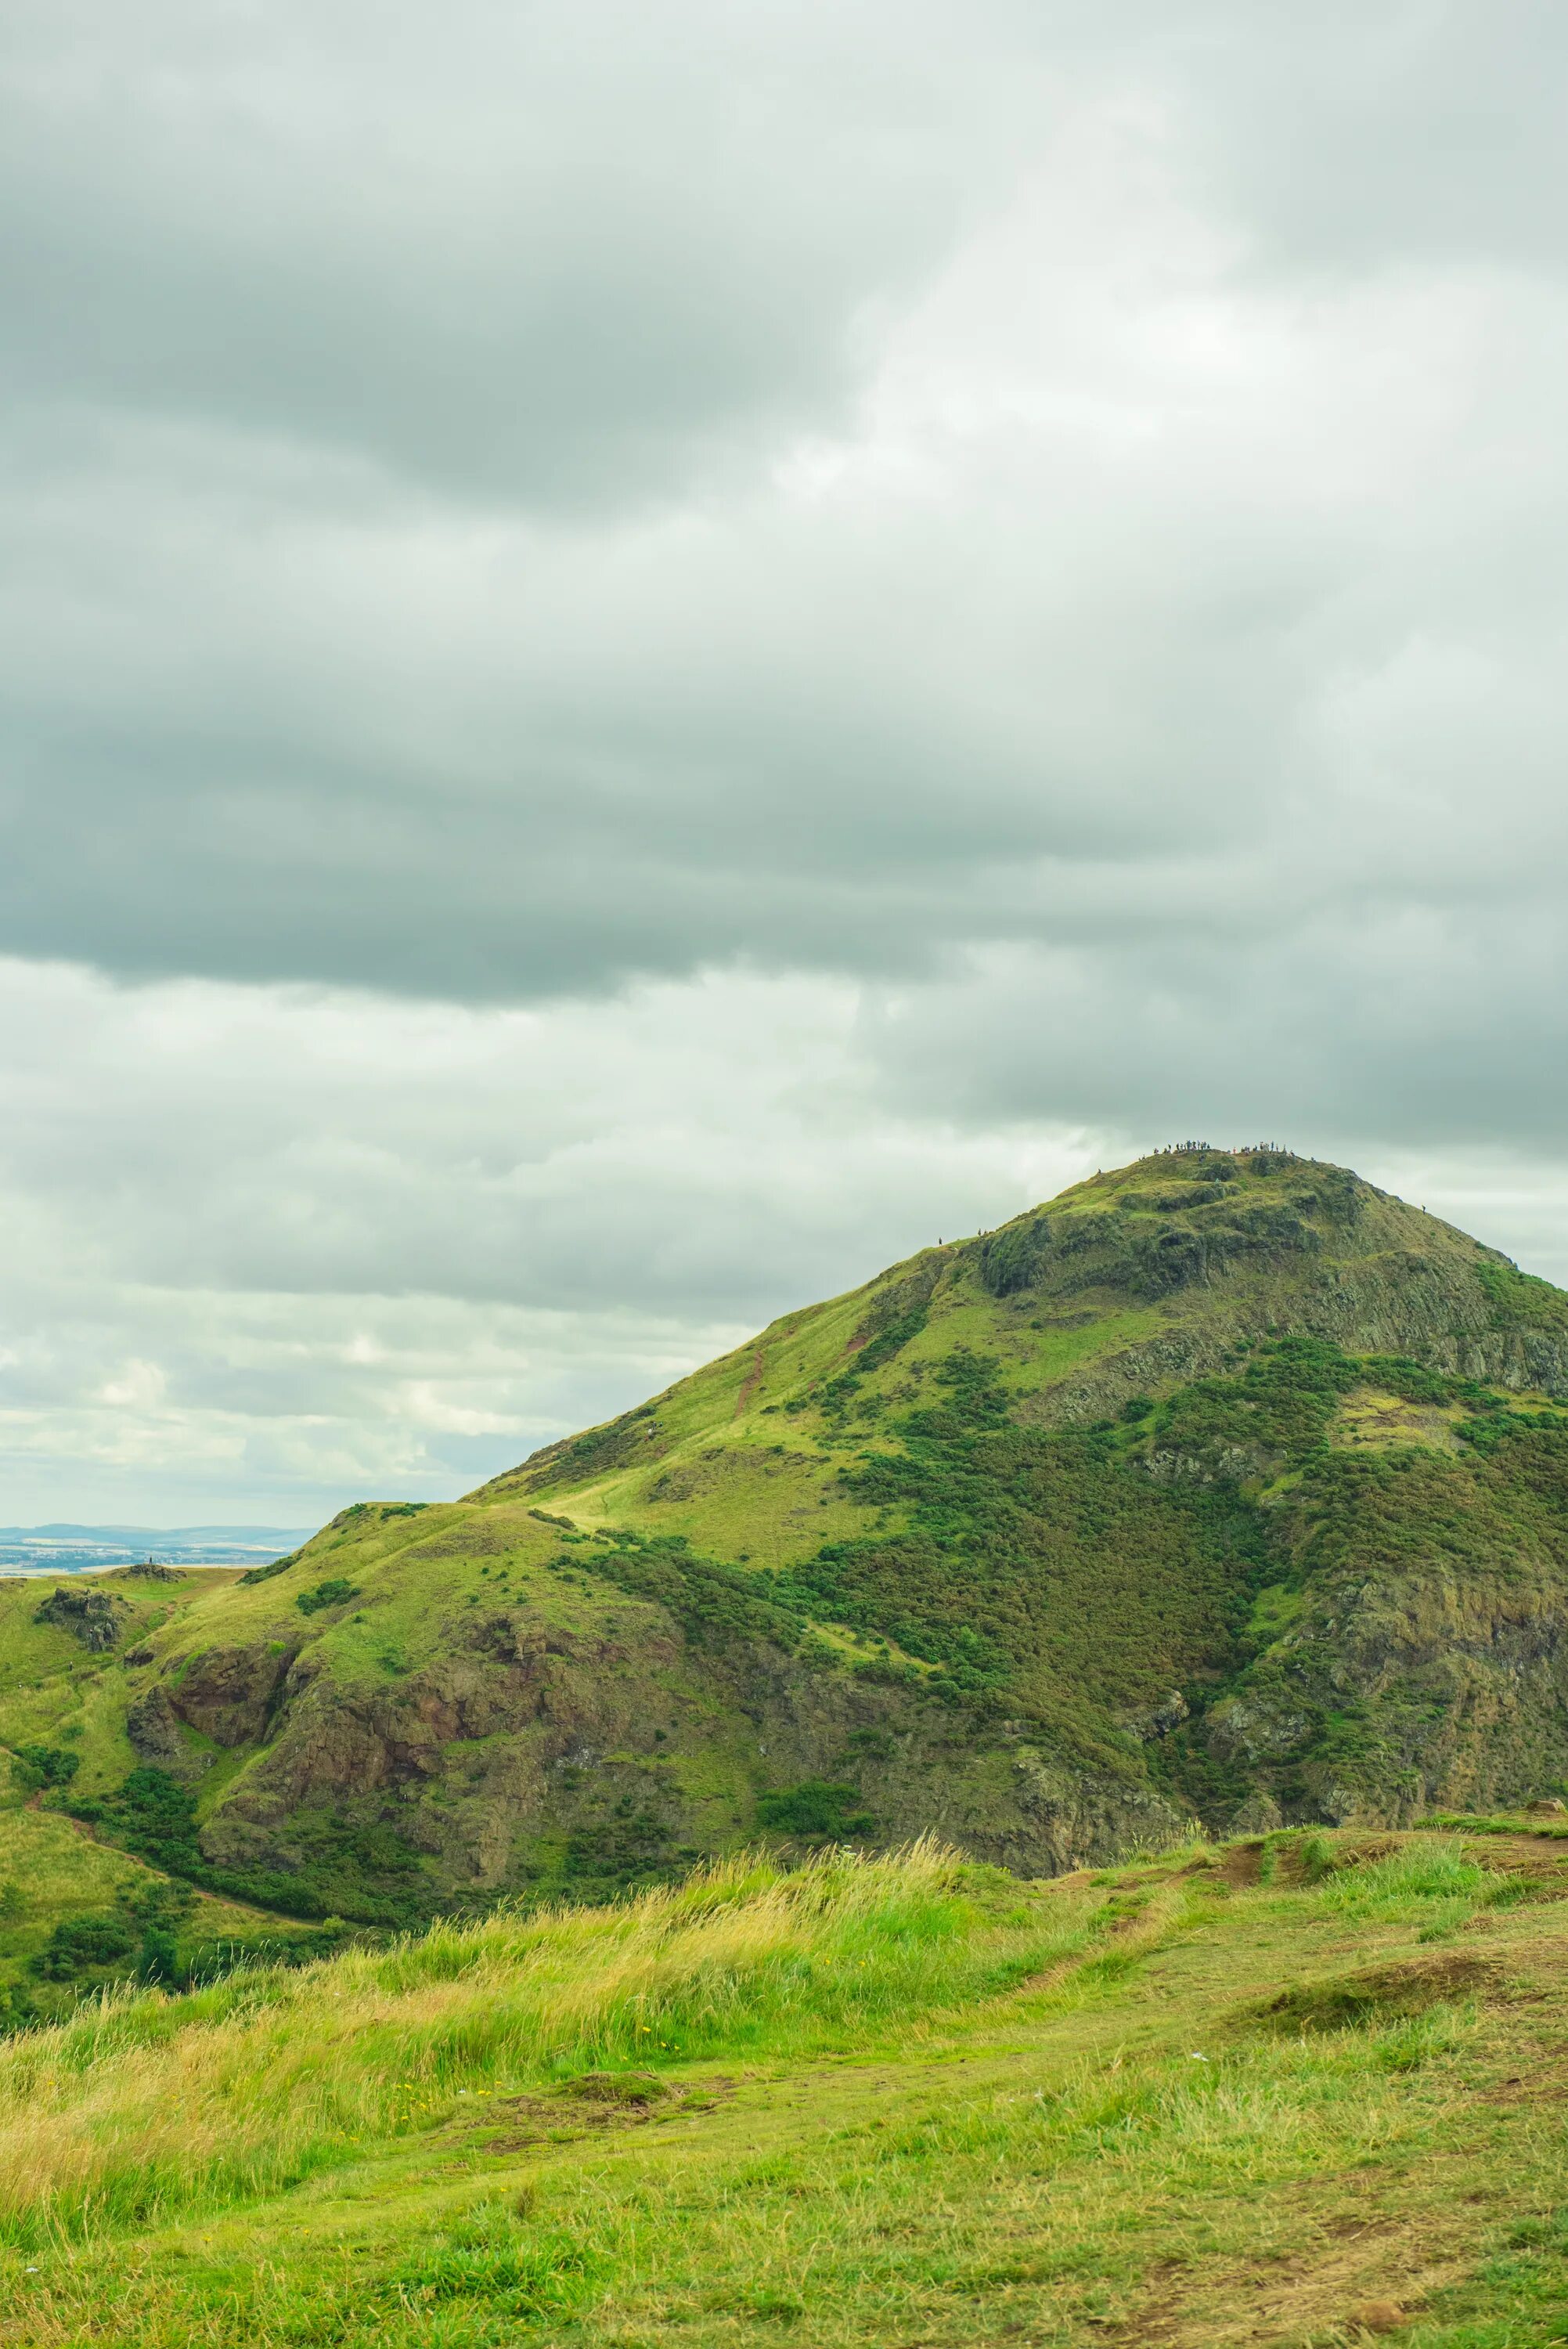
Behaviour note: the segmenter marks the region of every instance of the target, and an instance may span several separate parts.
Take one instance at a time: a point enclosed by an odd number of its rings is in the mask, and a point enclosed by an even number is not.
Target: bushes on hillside
[[[803,1840],[844,1840],[875,1833],[875,1817],[861,1808],[859,1790],[851,1785],[809,1778],[793,1787],[760,1796],[756,1809],[759,1825]]]
[[[89,1971],[102,1968],[129,1956],[137,1945],[137,1938],[124,1920],[110,1916],[71,1919],[56,1925],[44,1950],[30,1961],[30,1970],[42,1980],[67,1982]]]
[[[194,1797],[190,1789],[156,1765],[141,1765],[130,1773],[117,1793],[98,1800],[72,1803],[72,1815],[96,1822],[111,1839],[170,1875],[211,1891],[307,1920],[342,1915],[362,1924],[412,1928],[428,1921],[443,1907],[418,1858],[388,1824],[344,1818],[325,1812],[298,1815],[292,1825],[301,1860],[297,1870],[236,1869],[212,1864],[199,1847]]]
[[[360,1595],[359,1588],[343,1578],[329,1578],[309,1590],[298,1594],[294,1603],[300,1611],[308,1616],[331,1607],[346,1604]]]
[[[26,1744],[14,1749],[21,1765],[21,1775],[32,1788],[56,1788],[70,1784],[79,1769],[79,1756],[69,1750],[43,1744]]]

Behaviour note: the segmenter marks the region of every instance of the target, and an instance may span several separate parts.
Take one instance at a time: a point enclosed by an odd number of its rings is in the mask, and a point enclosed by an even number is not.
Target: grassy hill
[[[0,2344],[51,2349],[109,2341],[152,2349],[501,2349],[534,2340],[609,2349],[717,2349],[788,2336],[831,2349],[1115,2344],[1324,2349],[1377,2337],[1418,2349],[1522,2349],[1563,2339],[1568,2308],[1563,2046],[1568,2024],[1564,1823],[1522,1818],[1398,1834],[1297,1830],[1025,1883],[926,1845],[879,1858],[831,1852],[793,1872],[739,1857],[617,1907],[502,1914],[293,1971],[253,1971],[184,1995],[130,1990],[0,2047]]]
[[[0,1742],[71,1754],[71,1774],[36,1789],[38,1819],[71,1810],[91,1845],[263,1920],[397,1930],[514,1897],[591,1899],[665,1880],[755,1840],[893,1846],[932,1831],[975,1859],[1037,1878],[1190,1837],[1300,1824],[1401,1827],[1436,1809],[1488,1810],[1568,1783],[1568,1298],[1480,1243],[1341,1170],[1277,1152],[1189,1149],[1100,1174],[999,1230],[923,1251],[846,1296],[796,1313],[634,1412],[559,1444],[451,1506],[359,1504],[274,1568],[160,1582],[95,1577],[105,1614],[88,1624],[36,1582],[0,1585]]]

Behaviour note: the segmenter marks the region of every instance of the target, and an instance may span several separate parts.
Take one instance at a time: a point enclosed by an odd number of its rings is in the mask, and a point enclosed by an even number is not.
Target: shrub
[[[853,1837],[874,1833],[876,1821],[871,1815],[855,1807],[861,1800],[858,1789],[851,1785],[810,1778],[792,1788],[761,1795],[756,1810],[759,1824],[801,1838]]]
[[[24,1768],[24,1773],[35,1786],[56,1787],[69,1784],[75,1777],[79,1767],[79,1756],[67,1750],[40,1744],[19,1745],[15,1750]]]
[[[124,1921],[112,1916],[70,1920],[56,1926],[46,1947],[31,1961],[31,1970],[42,1979],[57,1982],[70,1981],[85,1971],[105,1966],[129,1956],[136,1946],[135,1936]]]
[[[298,1609],[307,1616],[330,1607],[345,1604],[360,1595],[359,1588],[342,1578],[329,1578],[310,1590],[299,1594],[294,1601]]]

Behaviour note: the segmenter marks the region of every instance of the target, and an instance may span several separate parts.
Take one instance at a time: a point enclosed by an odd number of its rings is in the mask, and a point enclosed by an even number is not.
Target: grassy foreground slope
[[[849,1295],[799,1312],[618,1421],[554,1445],[454,1506],[357,1505],[275,1569],[213,1580],[181,1605],[105,1577],[108,1630],[35,1619],[39,1586],[0,1588],[0,1652],[22,1660],[0,1689],[0,1741],[79,1737],[80,1770],[41,1801],[70,1806],[96,1837],[210,1894],[294,1917],[397,1928],[509,1894],[583,1899],[663,1878],[768,1834],[892,1845],[932,1830],[977,1858],[1036,1876],[1190,1836],[1293,1823],[1403,1826],[1436,1808],[1483,1809],[1568,1785],[1568,1298],[1478,1242],[1340,1169],[1276,1152],[1186,1149],[1099,1175],[999,1230],[924,1251]]]
[[[77,2349],[95,2342],[219,2349],[493,2349],[533,2340],[606,2349],[709,2349],[789,2333],[830,2349],[991,2344],[1271,2343],[1290,2349],[1389,2337],[1417,2349],[1526,2349],[1568,2329],[1568,2164],[1562,2052],[1568,2023],[1567,1839],[1501,1819],[1489,1833],[1284,1834],[1031,1884],[924,1847],[874,1860],[833,1852],[791,1874],[741,1857],[618,1909],[499,1916],[299,1971],[238,1975],[196,1994],[125,1993],[0,2050],[0,2341],[17,2349]]]

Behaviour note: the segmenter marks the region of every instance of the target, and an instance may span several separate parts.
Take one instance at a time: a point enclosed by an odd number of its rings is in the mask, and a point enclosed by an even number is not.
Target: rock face
[[[199,1779],[207,1765],[206,1758],[191,1749],[181,1736],[180,1721],[166,1688],[157,1685],[129,1703],[126,1717],[126,1734],[139,1762],[160,1768],[186,1784]]]
[[[220,1745],[227,1747],[261,1743],[265,1739],[273,1710],[280,1699],[296,1650],[284,1640],[244,1647],[208,1649],[187,1660],[167,1691],[170,1706],[179,1718]]]
[[[113,1648],[118,1639],[125,1608],[113,1595],[97,1590],[58,1586],[36,1611],[34,1621],[49,1624],[70,1632],[87,1650],[101,1652]]]
[[[702,1850],[727,1813],[740,1824],[758,1787],[851,1771],[886,1841],[937,1831],[985,1858],[1033,1876],[1110,1858],[1133,1842],[1157,1848],[1190,1831],[1184,1809],[1151,1789],[1062,1768],[1016,1740],[995,1752],[900,1689],[814,1670],[769,1645],[694,1650],[676,1625],[651,1608],[625,1611],[614,1639],[571,1634],[517,1609],[480,1619],[459,1653],[379,1691],[347,1691],[315,1656],[299,1659],[284,1687],[276,1736],[204,1831],[204,1848],[223,1866],[286,1868],[303,1812],[396,1816],[399,1832],[445,1879],[492,1891],[527,1878],[528,1863],[555,1838],[609,1854],[632,1837],[650,1865]],[[715,1747],[702,1751],[703,1723],[714,1723]]]

